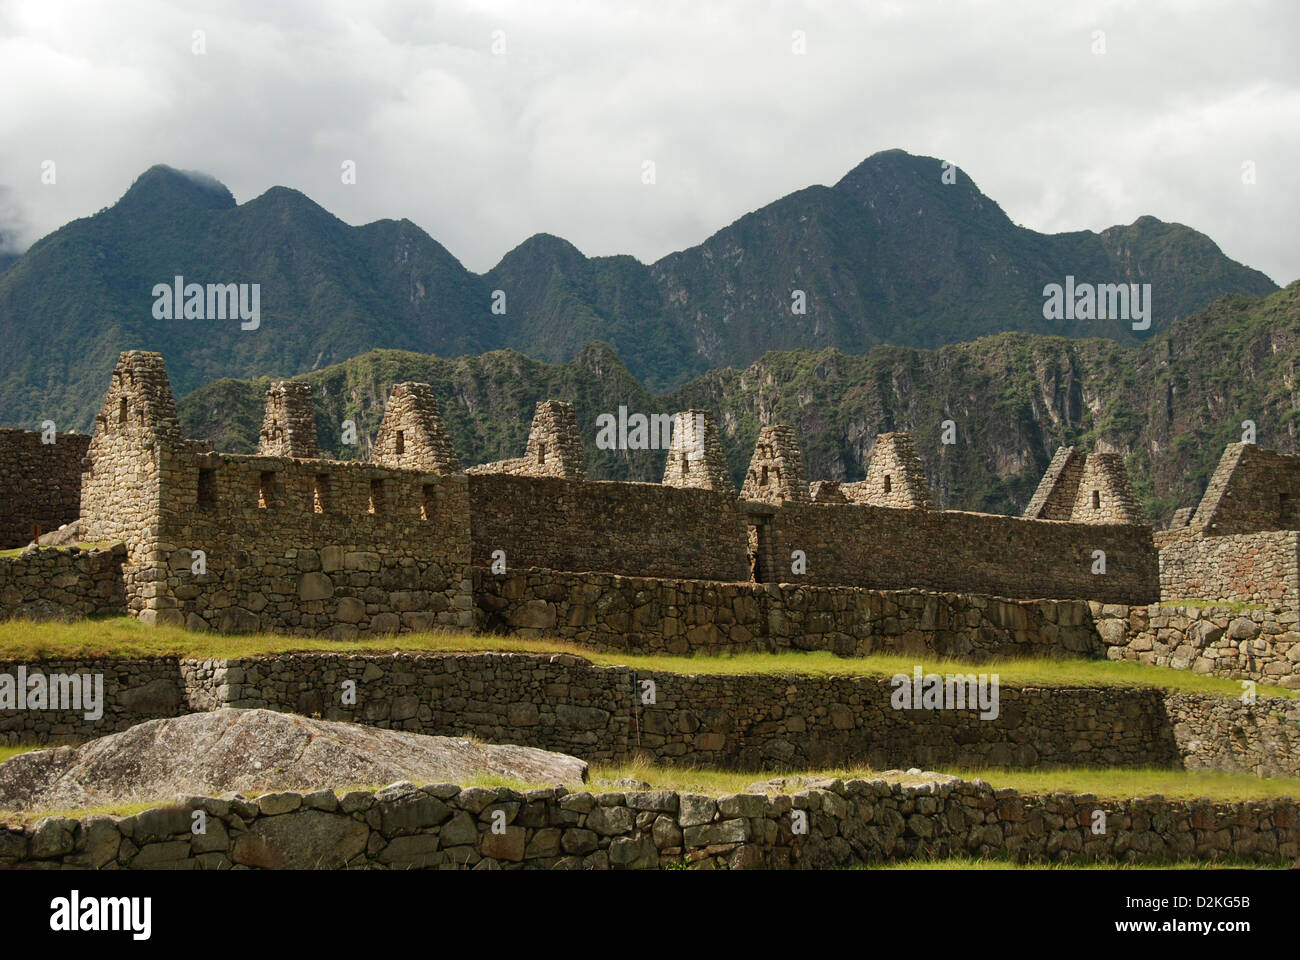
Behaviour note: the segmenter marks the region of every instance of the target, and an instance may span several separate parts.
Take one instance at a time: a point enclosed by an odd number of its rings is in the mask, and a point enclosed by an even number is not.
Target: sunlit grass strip
[[[390,653],[396,650],[428,652],[470,652],[493,651],[548,654],[569,653],[603,666],[625,665],[639,670],[711,675],[729,674],[832,677],[887,677],[900,673],[910,675],[918,661],[927,673],[997,673],[1004,684],[1016,686],[1081,687],[1153,687],[1173,691],[1240,697],[1242,687],[1239,681],[1126,661],[1020,658],[977,664],[935,657],[919,658],[898,654],[879,654],[858,658],[842,658],[826,652],[751,653],[695,657],[593,651],[565,641],[446,631],[346,640],[264,634],[227,634],[192,632],[178,627],[152,627],[126,616],[71,622],[6,621],[0,624],[0,659],[29,662],[44,659],[107,657],[112,658],[148,658],[165,657],[220,658],[247,657],[291,652]],[[1259,684],[1256,695],[1268,697],[1297,697],[1300,692]]]
[[[995,788],[1012,787],[1025,796],[1044,796],[1056,793],[1097,795],[1099,801],[1161,796],[1168,800],[1209,800],[1215,802],[1263,801],[1286,797],[1300,799],[1300,778],[1260,778],[1250,774],[1159,769],[1067,768],[1046,771],[942,770],[966,780],[982,778]],[[591,767],[589,783],[583,786],[569,785],[570,791],[598,793],[627,792],[627,788],[613,785],[622,778],[648,782],[652,788],[715,796],[749,792],[749,788],[779,778],[791,781],[773,792],[795,793],[808,788],[805,781],[818,779],[865,780],[884,779],[909,786],[924,783],[930,778],[894,772],[885,778],[882,771],[860,768],[748,772],[706,768],[676,767],[644,762]],[[50,815],[79,816],[97,813],[125,816],[150,808],[169,805],[162,801],[150,803],[126,803],[79,810],[4,813],[6,821],[31,820]],[[522,781],[487,773],[465,780],[460,786],[505,787],[520,791],[557,785],[549,782]],[[333,789],[340,795],[350,790],[376,790],[388,784],[341,784]],[[32,747],[7,747],[4,758]]]

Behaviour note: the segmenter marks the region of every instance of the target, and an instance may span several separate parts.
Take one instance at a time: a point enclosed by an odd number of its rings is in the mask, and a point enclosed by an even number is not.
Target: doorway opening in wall
[[[421,517],[422,521],[430,521],[434,518],[436,510],[436,501],[437,489],[435,485],[431,484],[424,484],[422,490]]]
[[[761,520],[748,525],[748,557],[751,581],[758,583],[765,582],[770,571],[771,558],[770,535],[769,523],[765,520]]]
[[[372,479],[370,482],[370,492],[368,508],[368,514],[378,515],[385,512],[385,498],[384,481],[381,479]]]

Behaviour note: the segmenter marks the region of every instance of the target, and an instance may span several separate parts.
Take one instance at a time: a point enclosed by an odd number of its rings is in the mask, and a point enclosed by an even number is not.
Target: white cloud
[[[225,182],[242,202],[279,183],[302,190],[349,223],[404,216],[419,224],[474,270],[483,271],[533,232],[562,235],[589,255],[629,253],[648,261],[695,243],[750,210],[813,182],[830,184],[876,150],[898,147],[955,161],[1017,222],[1044,231],[1104,228],[1148,213],[1204,230],[1230,255],[1284,282],[1300,277],[1300,186],[1287,174],[1300,139],[1300,63],[1290,49],[1300,10],[1290,3],[1099,2],[1074,6],[985,2],[710,4],[647,2],[411,2],[264,4],[69,3],[56,0],[13,0],[0,8],[0,131],[0,178],[20,212],[3,225],[28,241],[113,202],[153,162],[206,171]],[[356,160],[358,184],[340,184],[340,163]],[[40,184],[40,163],[58,163],[58,184]],[[657,184],[641,184],[642,161],[656,161]],[[1241,184],[1242,161],[1256,162],[1258,183]],[[191,53],[194,30],[205,30],[207,54]],[[806,55],[791,52],[796,29],[806,35]],[[505,55],[492,54],[494,30],[504,32]],[[1095,30],[1105,31],[1106,53],[1093,54]]]

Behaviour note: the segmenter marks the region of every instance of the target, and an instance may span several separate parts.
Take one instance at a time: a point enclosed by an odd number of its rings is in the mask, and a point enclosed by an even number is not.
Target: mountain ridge
[[[0,272],[0,325],[10,349],[0,356],[0,422],[23,426],[53,418],[62,428],[88,429],[114,358],[121,349],[154,349],[166,354],[178,396],[223,377],[300,374],[379,348],[458,356],[512,347],[546,362],[568,362],[592,339],[609,343],[637,377],[658,391],[672,389],[710,369],[749,364],[768,350],[828,346],[855,354],[886,343],[932,348],[1006,330],[1106,336],[1133,346],[1226,293],[1268,294],[1277,288],[1266,276],[1226,258],[1211,239],[1187,227],[1146,217],[1099,233],[1040,234],[1018,226],[960,170],[955,184],[941,183],[941,162],[894,149],[869,156],[831,186],[807,186],[745,215],[699,243],[646,265],[628,255],[588,257],[565,239],[546,233],[527,238],[484,274],[472,274],[439,242],[408,219],[349,225],[299,191],[278,185],[241,204],[214,177],[157,165],[140,176],[113,207],[64,225]],[[1044,330],[1041,287],[1069,275],[1100,282],[1152,282],[1155,307],[1151,332],[1138,336],[1125,320],[1060,322]],[[259,283],[263,320],[253,333],[220,321],[159,321],[153,318],[151,289],[178,276],[197,283]],[[791,312],[799,290],[807,312]]]

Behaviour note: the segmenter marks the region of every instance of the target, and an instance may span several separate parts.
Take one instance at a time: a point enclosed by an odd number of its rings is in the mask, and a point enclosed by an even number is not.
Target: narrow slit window
[[[427,484],[422,487],[421,518],[424,521],[432,521],[436,513],[436,505],[437,489],[435,485],[431,484]]]
[[[384,481],[380,479],[372,479],[370,482],[370,492],[368,510],[369,514],[378,515],[384,513],[385,509],[385,498]]]
[[[313,508],[315,513],[322,514],[329,512],[331,504],[330,478],[328,474],[318,474],[315,479]]]
[[[1094,490],[1091,494],[1091,504],[1093,510],[1100,510],[1100,496],[1099,491]]]
[[[761,473],[759,481],[759,485],[767,485],[768,481],[768,467],[764,465],[761,468]]]
[[[275,473],[271,471],[260,473],[259,490],[259,496],[258,505],[260,509],[268,509],[274,506],[274,489]]]
[[[119,424],[126,424],[128,420],[128,401],[126,397],[121,397],[119,404],[119,416],[118,420]]]
[[[210,510],[215,508],[217,503],[216,484],[216,472],[214,468],[200,468],[198,473],[197,494],[197,504],[200,509]]]
[[[884,492],[889,494],[892,490],[892,479],[891,475],[886,474],[884,477]]]
[[[404,454],[404,431],[398,430],[395,435],[395,451],[396,455],[400,455]]]
[[[545,442],[539,442],[537,450],[537,462],[540,466],[545,463],[546,453],[546,446]]]

